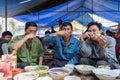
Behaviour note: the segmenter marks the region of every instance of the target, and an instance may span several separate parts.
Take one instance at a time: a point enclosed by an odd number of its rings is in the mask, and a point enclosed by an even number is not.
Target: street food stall
[[[110,68],[106,67],[102,67],[98,68],[88,65],[81,65],[81,64],[79,65],[67,64],[63,67],[56,67],[49,69],[49,67],[45,65],[39,65],[31,66],[27,66],[23,69],[17,68],[15,68],[13,62],[11,62],[7,60],[6,61],[6,56],[4,56],[0,61],[0,80],[69,80],[67,79],[72,80],[119,80],[120,78],[120,69],[116,69],[112,70]]]

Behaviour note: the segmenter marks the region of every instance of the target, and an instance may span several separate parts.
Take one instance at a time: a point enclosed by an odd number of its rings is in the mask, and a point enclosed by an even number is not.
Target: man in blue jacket
[[[80,41],[75,38],[71,35],[73,31],[73,28],[71,23],[67,22],[65,22],[64,24],[63,22],[62,29],[63,30],[50,34],[49,34],[44,37],[44,42],[46,45],[50,45],[54,46],[55,54],[54,52],[53,60],[47,63],[49,64],[47,64],[50,68],[55,67],[61,67],[65,65],[66,64],[77,64],[79,62],[80,56]]]

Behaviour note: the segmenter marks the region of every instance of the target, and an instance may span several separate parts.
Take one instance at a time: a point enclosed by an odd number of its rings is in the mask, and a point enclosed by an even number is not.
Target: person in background
[[[50,31],[48,29],[46,32],[45,30],[45,35],[50,34]]]
[[[50,45],[54,46],[55,53],[54,53],[52,61],[48,62],[48,64],[47,64],[50,68],[55,67],[61,67],[65,65],[66,64],[77,64],[79,62],[80,56],[80,44],[79,40],[78,40],[72,36],[73,28],[72,24],[68,22],[67,22],[63,23],[63,24],[61,29],[63,30],[59,31],[58,31],[54,33],[49,34],[44,37],[44,43],[46,43],[46,45]]]
[[[48,49],[53,49],[53,46],[49,45],[45,45],[44,43],[44,46],[45,52],[48,52]],[[47,35],[51,33],[48,29],[46,32],[45,30],[45,35]]]
[[[8,43],[12,38],[13,35],[12,34],[10,31],[5,31],[2,33],[2,37],[0,39],[0,58],[1,56],[1,55],[5,54],[9,52],[8,47]]]
[[[59,31],[62,30],[62,26],[63,22],[62,20],[58,20],[57,23],[58,21]]]
[[[51,28],[51,33],[55,33],[56,31],[55,32],[53,25]]]
[[[81,55],[80,64],[85,64],[94,66],[98,67],[102,65],[104,66],[108,66],[112,68],[112,69],[116,68],[120,68],[120,66],[116,57],[115,49],[115,45],[116,43],[115,39],[109,36],[102,34],[103,33],[102,29],[102,25],[100,23],[96,22],[92,22],[87,25],[87,29],[85,33],[81,35],[80,39],[81,41],[81,48],[80,46]]]
[[[106,30],[106,33],[107,35],[112,37],[115,38],[115,33],[109,30]]]
[[[118,59],[120,64],[120,24],[118,24],[117,30],[115,34],[116,44],[116,48],[115,46],[116,52],[117,57]]]
[[[33,22],[27,22],[25,25],[25,33],[24,35],[16,36],[11,42],[10,40],[9,47],[13,52],[12,54],[16,54],[17,56],[17,67],[22,68],[26,67],[24,66],[33,65],[42,65],[43,58],[44,54],[44,50],[42,44],[38,38],[36,37],[37,25]]]
[[[116,42],[118,44],[120,44],[120,24],[118,24],[117,30],[115,34]]]

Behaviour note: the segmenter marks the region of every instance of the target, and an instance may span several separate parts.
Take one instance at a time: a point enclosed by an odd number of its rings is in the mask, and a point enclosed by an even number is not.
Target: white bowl
[[[61,79],[63,80],[66,75],[67,77],[70,73],[71,72],[67,69],[59,67],[55,67],[57,68],[52,68],[48,71],[50,75],[53,79],[54,80],[60,80],[58,79],[62,80]]]
[[[72,73],[74,69],[75,65],[73,64],[67,64],[63,67],[69,69],[70,71],[70,73]]]
[[[79,73],[80,72],[82,74],[87,75],[92,73],[92,69],[96,68],[94,66],[86,65],[76,65],[75,67]]]
[[[26,72],[35,71],[39,69],[40,70],[46,70],[46,71],[50,68],[48,66],[42,65],[38,65],[34,66],[26,66],[24,69]]]
[[[35,80],[54,80],[50,77],[46,76],[47,77],[40,77],[37,79]]]
[[[41,76],[45,76],[47,74],[49,67],[44,65],[37,65],[35,66],[27,66],[24,68],[26,72],[29,72],[34,71],[38,73],[40,77]]]
[[[119,74],[119,75],[116,77],[120,79],[120,69],[113,69],[113,71]]]
[[[68,76],[64,77],[64,80],[81,80],[81,78],[77,76]]]
[[[22,73],[17,74],[12,78],[15,80],[33,80],[38,78],[39,76],[39,74],[35,72],[24,72]]]
[[[110,69],[111,69],[109,65],[102,65],[98,66],[98,68]]]
[[[119,74],[116,72],[109,69],[97,68],[95,69],[93,69],[92,72],[101,80],[114,80]]]
[[[1,79],[4,75],[4,73],[2,72],[0,72],[0,77]]]

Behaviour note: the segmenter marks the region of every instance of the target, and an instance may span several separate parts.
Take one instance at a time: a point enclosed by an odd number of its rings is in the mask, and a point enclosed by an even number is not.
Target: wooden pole
[[[5,6],[4,4],[5,8],[5,31],[7,31],[7,0],[5,0]]]

